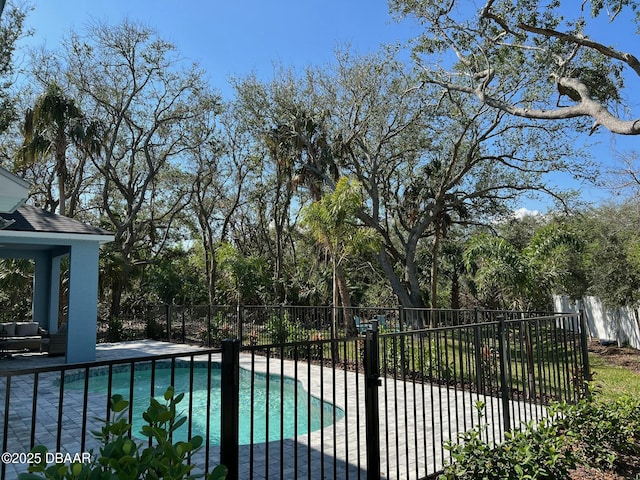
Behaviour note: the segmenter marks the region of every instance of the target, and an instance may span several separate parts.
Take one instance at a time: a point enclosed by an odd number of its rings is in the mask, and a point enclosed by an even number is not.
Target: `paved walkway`
[[[300,478],[366,478],[365,381],[363,375],[305,363],[241,354],[241,368],[296,378],[311,394],[344,410],[344,417],[332,425],[295,439],[240,447],[240,478],[270,479],[277,478]],[[480,398],[475,394],[434,386],[383,378],[379,394],[379,412],[381,448],[380,468],[383,478],[398,479],[419,479],[442,468],[447,452],[443,450],[442,443],[479,422],[478,412],[473,406],[478,399],[487,403],[484,420],[493,426],[486,431],[490,438],[499,439],[502,435],[500,401],[491,397]],[[14,377],[11,383],[7,451],[25,454],[29,449],[35,405],[35,444],[47,444],[51,451],[82,453],[98,446],[89,434],[86,438],[86,444],[82,445],[82,430],[95,430],[100,424],[91,419],[105,417],[106,394],[88,393],[86,420],[82,416],[84,399],[81,392],[64,390],[61,425],[56,418],[60,402],[59,373],[39,374],[37,381],[37,403],[33,403],[34,375]],[[97,360],[128,358],[170,353],[197,353],[199,349],[189,346],[150,341],[98,345]],[[21,369],[62,363],[62,359],[36,355],[29,355],[0,363],[0,370]],[[538,418],[544,414],[542,408],[520,404],[511,404],[515,419]],[[7,465],[6,480],[14,480],[26,465]],[[209,452],[210,466],[219,462],[219,447],[211,447]],[[0,378],[0,404],[4,410],[6,391],[6,379]],[[55,446],[55,438],[59,432],[62,444]],[[202,467],[205,459],[199,458],[193,461]]]

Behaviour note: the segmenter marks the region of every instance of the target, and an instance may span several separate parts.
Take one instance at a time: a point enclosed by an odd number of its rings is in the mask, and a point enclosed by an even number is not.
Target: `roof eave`
[[[47,240],[90,241],[98,242],[102,244],[114,241],[116,235],[110,234],[73,233],[51,232],[34,232],[24,231],[4,230],[0,230],[0,238],[4,237],[9,238],[24,238],[41,240],[45,235]]]
[[[24,188],[29,189],[31,188],[31,184],[23,179],[12,173],[6,169],[2,167],[0,167],[0,175],[4,176],[5,177]]]

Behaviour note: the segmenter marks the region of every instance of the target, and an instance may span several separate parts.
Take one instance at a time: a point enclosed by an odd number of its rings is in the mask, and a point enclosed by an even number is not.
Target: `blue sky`
[[[272,76],[275,65],[291,66],[301,71],[308,65],[320,66],[333,61],[335,49],[348,44],[359,53],[375,52],[381,45],[406,41],[419,34],[419,28],[410,22],[399,24],[393,21],[389,13],[386,0],[181,0],[30,0],[34,8],[27,17],[27,25],[34,33],[27,43],[37,45],[44,43],[51,49],[57,48],[61,39],[72,29],[81,32],[92,19],[115,24],[126,18],[140,22],[154,28],[165,39],[173,42],[186,59],[199,62],[207,72],[213,86],[227,98],[233,95],[227,79],[233,76],[240,77],[253,73],[266,80]],[[611,163],[612,149],[627,151],[634,148],[638,139],[615,137],[603,130],[591,138],[589,143],[598,143],[592,152],[602,163]],[[573,183],[574,188],[582,188],[587,199],[601,201],[609,196],[609,192]],[[531,209],[546,210],[546,202],[523,201],[522,206]],[[562,185],[571,182],[567,175],[556,178]],[[629,37],[625,35],[619,41],[628,42]],[[626,48],[634,47],[632,41]]]
[[[28,42],[38,44],[45,42],[49,48],[56,48],[60,40],[72,28],[80,32],[93,19],[115,24],[126,18],[140,22],[157,30],[163,38],[174,43],[185,57],[201,64],[208,73],[213,85],[224,94],[228,94],[228,77],[255,73],[261,78],[271,77],[275,63],[303,70],[306,65],[321,65],[333,60],[335,49],[348,43],[359,53],[373,52],[382,44],[408,40],[417,34],[417,27],[409,24],[399,25],[390,18],[386,0],[235,0],[221,1],[207,0],[31,0],[35,8],[27,17],[27,27],[34,29],[34,35]]]

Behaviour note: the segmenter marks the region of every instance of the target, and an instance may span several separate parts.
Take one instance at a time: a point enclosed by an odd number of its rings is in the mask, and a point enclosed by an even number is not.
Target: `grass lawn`
[[[589,358],[591,370],[595,373],[594,378],[594,384],[600,389],[599,396],[602,401],[612,401],[623,395],[628,395],[634,397],[640,396],[640,374],[624,366],[615,365],[606,357],[594,353],[590,353]]]

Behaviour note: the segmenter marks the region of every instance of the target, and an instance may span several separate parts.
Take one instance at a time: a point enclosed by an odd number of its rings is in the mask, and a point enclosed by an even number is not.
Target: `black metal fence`
[[[223,306],[218,305],[139,305],[134,309],[118,317],[98,322],[98,342],[109,342],[150,338],[177,343],[187,343],[210,347],[219,347],[223,338],[239,338],[243,345],[251,345],[342,338],[365,332],[372,321],[377,321],[381,333],[397,332],[495,321],[499,317],[506,319],[519,319],[549,315],[549,312],[504,311],[475,309],[456,310],[392,307],[351,307],[347,309],[328,306],[256,305]]]
[[[108,398],[116,392],[131,400],[130,417],[134,438],[141,429],[141,413],[151,397],[160,398],[169,384],[186,393],[182,409],[188,420],[173,439],[201,434],[206,440],[203,448],[189,459],[203,472],[222,462],[230,468],[230,478],[277,478],[422,479],[439,471],[450,458],[443,443],[456,439],[457,433],[487,422],[486,437],[499,443],[507,430],[518,427],[521,422],[542,418],[551,400],[573,401],[582,395],[589,368],[583,322],[578,315],[557,315],[529,318],[500,318],[480,323],[457,321],[427,329],[398,329],[389,312],[356,312],[375,315],[364,334],[346,338],[274,343],[223,341],[222,349],[58,367],[0,372],[2,451],[14,454],[27,453],[34,445],[45,444],[51,452],[84,453],[99,446],[88,432],[100,428],[95,418],[108,418]],[[27,468],[18,457],[3,457],[0,477],[9,480]],[[384,333],[378,332],[379,315],[386,315]],[[249,310],[243,313],[245,319],[258,314]],[[312,311],[304,311],[315,320]],[[172,318],[170,332],[176,326]]]

